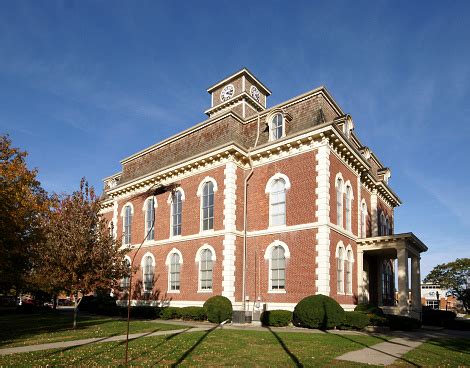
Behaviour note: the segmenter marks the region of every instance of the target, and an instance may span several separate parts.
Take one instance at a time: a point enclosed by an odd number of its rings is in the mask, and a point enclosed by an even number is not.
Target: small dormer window
[[[276,140],[281,138],[285,135],[284,128],[284,117],[282,113],[276,113],[272,118],[270,124],[270,136],[271,140]]]

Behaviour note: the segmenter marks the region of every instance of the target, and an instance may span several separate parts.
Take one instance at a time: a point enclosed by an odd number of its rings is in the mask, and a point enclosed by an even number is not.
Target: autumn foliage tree
[[[37,178],[37,170],[29,170],[25,161],[27,153],[17,148],[12,147],[12,143],[8,136],[0,136],[0,293],[17,293],[25,287],[36,256],[37,244],[41,242],[43,237],[42,226],[43,221],[48,211],[48,197]]]
[[[124,254],[120,247],[111,234],[106,220],[100,214],[100,199],[83,178],[79,190],[69,195],[55,196],[52,201],[52,207],[49,218],[45,227],[45,240],[41,248],[41,255],[35,268],[35,273],[42,284],[56,290],[62,290],[74,295],[76,301],[74,319],[74,328],[76,325],[76,316],[78,304],[78,297],[99,289],[110,289],[117,286],[118,281],[128,269],[124,265]]]
[[[462,302],[467,314],[470,310],[470,258],[461,258],[449,263],[441,264],[434,267],[424,280],[426,282],[440,285],[440,287],[448,289],[448,292]]]

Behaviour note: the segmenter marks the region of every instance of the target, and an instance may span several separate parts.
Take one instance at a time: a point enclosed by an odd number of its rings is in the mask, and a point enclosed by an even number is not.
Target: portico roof
[[[428,248],[417,236],[410,232],[408,233],[397,234],[385,236],[369,237],[356,240],[358,244],[363,251],[393,248],[405,247],[417,253],[427,252]]]

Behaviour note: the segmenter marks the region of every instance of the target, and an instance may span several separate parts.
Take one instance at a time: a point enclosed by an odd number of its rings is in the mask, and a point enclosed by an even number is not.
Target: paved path
[[[359,350],[346,353],[336,358],[337,360],[341,360],[376,365],[390,365],[394,363],[394,361],[402,357],[406,353],[422,344],[427,338],[419,338],[412,340],[405,338],[395,338],[385,342],[381,343]]]
[[[117,336],[96,338],[92,338],[77,340],[51,343],[7,348],[0,349],[0,355],[1,355],[39,351],[51,349],[56,349],[67,348],[95,343],[123,341],[126,339],[126,335],[119,335]],[[192,327],[176,330],[171,330],[159,331],[151,333],[135,333],[129,335],[129,340],[145,337],[180,334],[181,333],[192,332],[207,331],[215,327],[213,326],[208,326],[206,327]]]

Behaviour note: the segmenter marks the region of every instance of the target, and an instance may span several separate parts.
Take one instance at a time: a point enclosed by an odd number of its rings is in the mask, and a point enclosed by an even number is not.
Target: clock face
[[[222,91],[220,97],[221,101],[226,101],[233,97],[234,93],[234,87],[232,84],[228,84],[230,85],[225,86]]]
[[[260,93],[256,86],[251,86],[250,91],[251,96],[257,101],[260,102]]]

